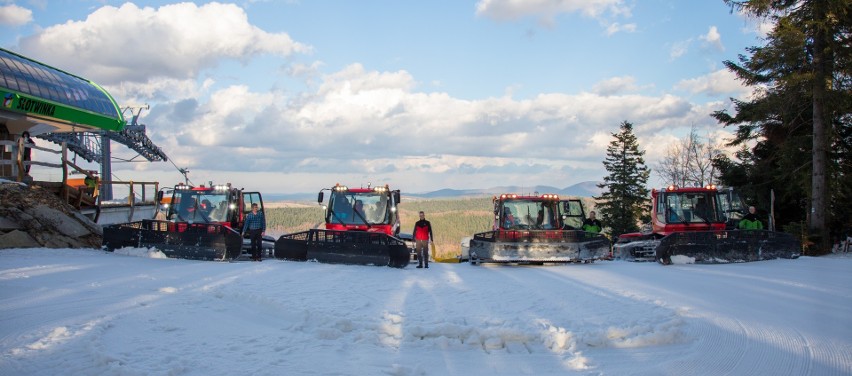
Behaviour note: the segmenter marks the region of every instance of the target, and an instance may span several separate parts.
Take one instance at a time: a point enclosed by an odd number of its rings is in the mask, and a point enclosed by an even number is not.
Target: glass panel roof
[[[0,48],[0,86],[8,89],[40,98],[50,100],[61,104],[86,110],[112,118],[118,119],[119,115],[111,98],[96,86],[81,78],[17,55],[6,50]]]

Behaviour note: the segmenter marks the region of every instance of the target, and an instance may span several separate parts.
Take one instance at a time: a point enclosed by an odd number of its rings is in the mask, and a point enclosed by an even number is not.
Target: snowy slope
[[[229,263],[160,259],[139,249],[123,255],[91,250],[0,250],[0,375],[285,375],[490,375],[494,374],[661,375],[852,375],[852,257],[803,258],[728,265],[677,265],[665,267],[654,263],[599,262],[594,264],[523,267],[433,263],[429,269],[369,267],[276,261]]]

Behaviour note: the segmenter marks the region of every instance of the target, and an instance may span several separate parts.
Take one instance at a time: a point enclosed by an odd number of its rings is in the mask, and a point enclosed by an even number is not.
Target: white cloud
[[[417,191],[433,188],[547,184],[562,187],[579,181],[600,179],[605,149],[622,120],[633,122],[637,136],[655,144],[641,146],[646,149],[661,149],[657,143],[689,130],[692,123],[713,128],[714,120],[708,116],[714,110],[672,95],[652,96],[634,94],[639,90],[632,76],[613,77],[596,84],[591,92],[574,94],[546,93],[520,101],[512,98],[513,87],[508,87],[503,96],[470,100],[459,99],[419,82],[408,70],[376,71],[355,63],[329,74],[321,74],[322,62],[288,64],[286,75],[311,82],[303,92],[265,88],[257,92],[242,84],[221,87],[223,78],[199,80],[199,72],[228,59],[250,62],[259,54],[288,55],[311,51],[285,34],[270,34],[251,25],[240,7],[213,3],[199,6],[187,3],[144,9],[128,3],[118,8],[107,6],[98,9],[83,21],[72,21],[41,30],[20,45],[52,57],[40,60],[68,62],[63,68],[104,84],[122,105],[153,101],[151,109],[143,114],[150,138],[166,151],[176,165],[190,169],[197,181],[248,181],[265,186],[252,188],[272,192],[317,190],[317,182],[391,183]],[[507,2],[482,0],[478,5],[496,13],[494,6],[515,7],[518,16],[539,6],[539,15],[571,11],[590,16],[627,14],[620,1]],[[163,181],[172,165],[164,163],[114,167],[140,171],[137,180],[151,173],[151,180]],[[711,90],[721,88],[698,80],[681,83],[683,90]],[[117,149],[113,155],[131,158],[130,151]],[[72,50],[60,43],[71,40]],[[612,24],[626,32],[630,27]]]
[[[292,64],[287,67],[287,72],[289,76],[305,79],[303,80],[309,81],[320,74],[320,68],[325,64],[320,61],[316,61],[310,64],[296,63]]]
[[[743,29],[743,33],[755,33],[759,38],[764,38],[771,32],[775,25],[775,23],[771,16],[757,17],[744,12],[744,10],[737,11],[737,16],[743,19],[745,26]]]
[[[700,39],[704,41],[705,45],[718,51],[724,51],[724,47],[721,40],[721,36],[716,26],[711,26],[709,29],[707,34],[700,36]]]
[[[767,19],[765,19],[760,22],[754,27],[754,31],[759,37],[763,38],[767,37],[769,33],[771,33],[775,26],[775,23]]]
[[[351,64],[340,71],[326,76],[322,85],[319,90],[319,94],[326,95],[335,92],[339,93],[344,91],[356,96],[362,93],[367,93],[377,90],[393,90],[406,91],[414,87],[415,83],[411,75],[404,71],[392,72],[367,72],[361,64]]]
[[[306,93],[255,93],[242,86],[233,86],[212,92],[206,102],[190,99],[153,106],[145,120],[152,138],[182,167],[219,176],[228,171],[239,173],[253,171],[276,181],[290,181],[289,176],[312,176],[313,185],[319,177],[328,178],[331,184],[346,177],[361,182],[393,182],[423,189],[431,184],[459,184],[475,175],[477,186],[512,184],[545,184],[562,186],[570,182],[599,179],[606,147],[622,120],[634,122],[636,134],[642,138],[688,131],[692,123],[714,128],[714,121],[709,116],[713,109],[695,105],[675,96],[614,95],[617,91],[635,87],[631,77],[611,78],[609,95],[582,93],[575,95],[551,93],[524,100],[515,100],[509,97],[462,100],[440,92],[418,92],[415,78],[405,71],[388,72],[372,71],[355,64],[323,77],[315,92]],[[660,145],[641,145],[649,149]]]
[[[33,21],[31,9],[24,8],[14,4],[6,5],[0,6],[0,25],[7,26],[18,26],[25,25]]]
[[[709,95],[717,95],[726,94],[736,96],[742,96],[748,93],[749,89],[741,84],[734,73],[726,69],[721,69],[704,76],[679,81],[675,86],[676,89],[688,91],[692,93],[699,93]]]
[[[721,41],[721,37],[716,26],[711,26],[706,34],[698,36],[698,40],[703,44],[698,48],[711,49],[718,51],[725,51]],[[684,40],[675,42],[671,45],[669,55],[671,60],[675,60],[687,54],[696,38],[691,38]]]
[[[205,93],[211,87],[215,81],[209,78],[200,83],[194,79],[179,79],[163,77],[153,77],[145,82],[139,82],[125,81],[112,85],[102,85],[113,97],[122,99],[120,105],[127,103],[140,103],[173,101],[186,98],[198,97]]]
[[[619,32],[629,32],[631,33],[636,31],[637,26],[635,23],[625,24],[621,24],[616,22],[609,24],[606,28],[606,35],[610,36]]]
[[[627,92],[631,92],[637,90],[638,88],[635,83],[635,78],[631,76],[623,76],[619,77],[613,77],[597,83],[593,86],[592,92],[599,95],[606,96]]]
[[[498,20],[515,20],[527,17],[534,17],[549,25],[557,15],[565,13],[578,13],[590,18],[598,19],[610,16],[631,17],[630,7],[624,4],[624,0],[480,0],[476,5],[476,15]]]
[[[686,54],[687,53],[692,42],[692,38],[687,40],[673,43],[673,44],[670,50],[670,60],[674,60]]]
[[[71,21],[46,28],[20,42],[21,53],[43,61],[60,62],[59,67],[76,73],[103,84],[112,84],[122,81],[147,82],[153,77],[165,77],[179,80],[193,78],[203,69],[214,67],[225,58],[245,61],[258,54],[275,54],[283,56],[310,52],[310,47],[294,41],[285,33],[268,33],[250,24],[244,10],[235,5],[214,2],[199,6],[191,3],[177,3],[156,8],[148,7],[140,8],[130,2],[117,7],[104,6],[94,11],[84,21]]]

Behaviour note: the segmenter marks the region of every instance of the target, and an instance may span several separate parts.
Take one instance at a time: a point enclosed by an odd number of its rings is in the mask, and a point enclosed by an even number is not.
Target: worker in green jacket
[[[742,218],[739,223],[738,228],[745,230],[762,230],[763,228],[762,222],[755,216],[756,208],[753,206],[749,206],[749,213]]]
[[[584,220],[582,227],[583,231],[587,232],[600,233],[602,229],[602,225],[600,221],[596,219],[596,215],[595,211],[590,211],[588,218]]]

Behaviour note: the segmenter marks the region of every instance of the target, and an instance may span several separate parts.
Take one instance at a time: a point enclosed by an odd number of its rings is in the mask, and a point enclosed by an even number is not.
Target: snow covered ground
[[[95,250],[16,249],[0,251],[0,375],[523,375],[852,375],[852,257],[833,256],[724,265],[660,265],[653,263],[600,262],[593,264],[542,266],[477,266],[433,263],[429,269],[352,266],[277,261],[224,263],[156,258],[159,254],[137,249],[114,254]]]

